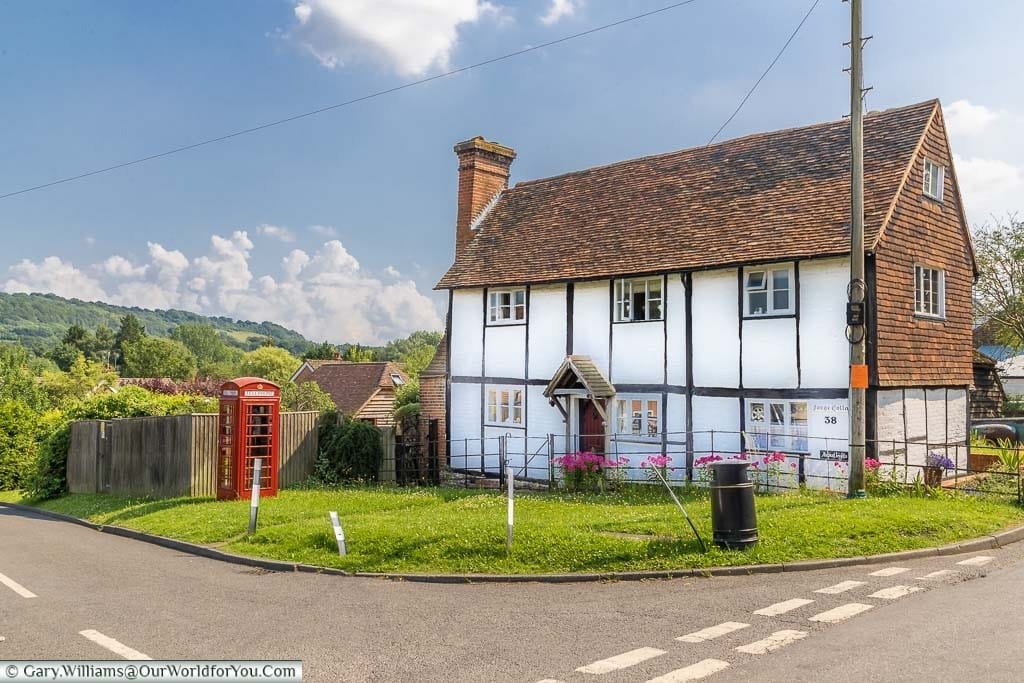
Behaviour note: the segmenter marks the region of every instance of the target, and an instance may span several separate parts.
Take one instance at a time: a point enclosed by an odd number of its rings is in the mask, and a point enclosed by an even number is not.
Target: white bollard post
[[[347,554],[347,548],[344,533],[338,515],[336,511],[330,511],[330,517],[338,547],[339,555],[344,556]]]
[[[254,464],[250,508],[250,512],[248,534],[253,535],[256,530],[260,493],[260,487],[262,463],[262,458],[256,458]]]
[[[506,467],[507,489],[507,535],[506,544],[507,552],[511,552],[513,541],[514,515],[514,483],[512,467]]]

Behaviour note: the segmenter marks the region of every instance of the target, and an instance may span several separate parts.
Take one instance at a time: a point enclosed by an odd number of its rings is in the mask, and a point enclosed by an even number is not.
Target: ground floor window
[[[657,395],[617,397],[614,402],[615,409],[614,420],[616,435],[630,435],[640,437],[653,437],[659,435],[660,429],[661,398]]]
[[[806,401],[768,400],[753,399],[747,401],[747,430],[753,437],[758,449],[768,451],[780,451],[792,453],[808,453],[808,407]]]
[[[487,391],[487,423],[492,425],[511,426],[521,426],[523,421],[523,391],[520,387],[497,386],[488,386]]]

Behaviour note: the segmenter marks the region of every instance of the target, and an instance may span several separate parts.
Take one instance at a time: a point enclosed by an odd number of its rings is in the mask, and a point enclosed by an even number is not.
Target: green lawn
[[[440,489],[357,488],[334,490],[287,490],[261,504],[258,533],[246,540],[249,501],[220,502],[204,499],[136,500],[100,495],[72,495],[39,503],[39,507],[78,516],[99,523],[117,525],[223,548],[241,554],[336,567],[357,571],[494,573],[620,571],[766,563],[873,554],[945,544],[990,533],[1024,522],[1024,509],[999,499],[947,494],[936,497],[877,497],[857,501],[826,493],[802,492],[757,497],[761,544],[748,552],[713,550],[703,555],[678,511],[658,488],[638,487],[621,493],[596,495],[522,494],[516,499],[516,541],[510,558],[505,555],[505,500],[499,493]],[[692,491],[681,497],[706,540],[710,538],[710,507],[706,491]],[[339,557],[327,513],[336,510],[344,524],[350,555]],[[18,502],[18,494],[0,493],[0,501]],[[638,539],[615,534],[652,536]]]

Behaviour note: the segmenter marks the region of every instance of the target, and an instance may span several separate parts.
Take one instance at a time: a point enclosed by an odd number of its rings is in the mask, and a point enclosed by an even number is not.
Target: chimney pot
[[[459,180],[457,200],[456,239],[456,257],[457,259],[476,234],[471,228],[474,221],[495,197],[500,192],[508,187],[510,165],[517,154],[512,148],[487,140],[480,135],[457,144],[453,147],[459,163]]]

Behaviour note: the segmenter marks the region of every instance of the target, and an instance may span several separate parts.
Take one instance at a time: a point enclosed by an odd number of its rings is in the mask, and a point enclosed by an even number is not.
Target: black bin
[[[754,496],[754,484],[748,480],[747,473],[750,462],[737,460],[712,463],[713,479],[710,489],[711,493],[713,537],[714,542],[720,547],[727,549],[744,549],[757,545],[758,535]]]

